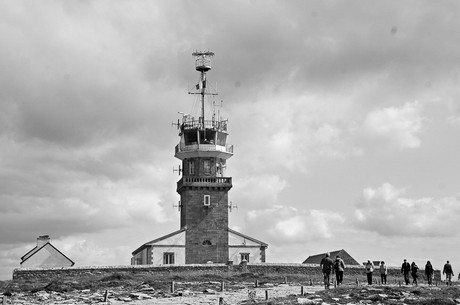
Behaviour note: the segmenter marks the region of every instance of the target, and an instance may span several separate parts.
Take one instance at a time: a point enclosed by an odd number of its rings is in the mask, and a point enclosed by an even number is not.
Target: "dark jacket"
[[[425,266],[425,274],[428,276],[432,275],[434,271],[433,267],[432,266],[430,262],[428,265],[428,262]]]
[[[410,272],[411,268],[410,264],[408,262],[404,262],[402,265],[401,269],[401,273],[408,274]]]
[[[321,261],[320,266],[322,267],[322,271],[325,272],[330,273],[332,269],[333,264],[334,264],[333,260],[329,257],[324,257]]]

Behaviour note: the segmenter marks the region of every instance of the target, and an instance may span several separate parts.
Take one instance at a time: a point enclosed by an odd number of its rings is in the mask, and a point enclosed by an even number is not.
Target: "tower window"
[[[208,160],[204,160],[203,163],[203,168],[204,174],[209,175],[211,174],[211,162]]]
[[[210,195],[204,195],[204,206],[210,206],[211,204],[210,199]]]
[[[189,169],[189,173],[190,175],[194,175],[195,173],[195,168],[194,161],[189,161],[188,165]]]
[[[170,252],[164,252],[163,255],[163,264],[174,264],[174,253]]]
[[[240,253],[241,259],[241,261],[246,260],[248,263],[249,261],[249,253]]]

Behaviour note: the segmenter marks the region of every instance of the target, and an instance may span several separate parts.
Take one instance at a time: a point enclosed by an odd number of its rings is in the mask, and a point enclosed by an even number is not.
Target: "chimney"
[[[39,248],[43,246],[50,241],[50,239],[49,235],[42,235],[37,238],[37,248]]]

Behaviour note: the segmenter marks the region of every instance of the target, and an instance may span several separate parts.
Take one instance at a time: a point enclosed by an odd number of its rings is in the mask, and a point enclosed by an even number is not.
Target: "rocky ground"
[[[401,286],[397,285],[381,286],[359,286],[351,284],[326,290],[321,285],[303,286],[297,283],[283,284],[264,283],[256,286],[254,282],[225,282],[222,288],[222,282],[176,282],[168,287],[159,288],[147,283],[141,283],[134,287],[131,285],[127,286],[107,287],[103,289],[75,289],[67,291],[60,286],[57,290],[55,284],[33,289],[28,292],[15,289],[6,289],[3,293],[5,300],[3,304],[129,304],[137,305],[158,304],[194,304],[285,304],[345,304],[349,305],[358,304],[396,304],[400,305],[409,304],[460,304],[460,286]],[[173,287],[175,292],[170,292]]]

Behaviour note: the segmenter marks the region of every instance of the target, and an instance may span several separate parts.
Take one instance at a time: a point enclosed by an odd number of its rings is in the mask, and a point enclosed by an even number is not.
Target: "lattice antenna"
[[[237,205],[232,203],[232,201],[230,201],[230,203],[228,205],[229,211],[232,212],[232,209],[238,209],[238,206]]]
[[[183,171],[184,170],[180,167],[182,166],[180,164],[176,170],[173,166],[173,173],[176,172],[178,172],[179,177],[182,173]]]

